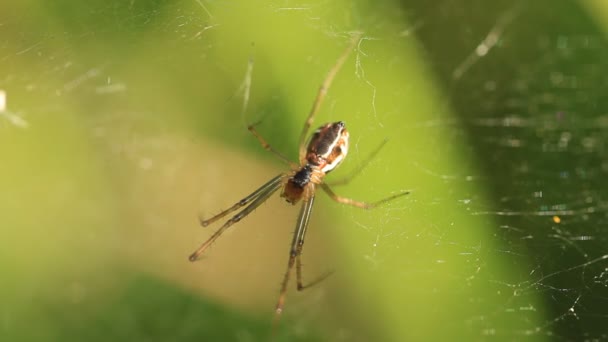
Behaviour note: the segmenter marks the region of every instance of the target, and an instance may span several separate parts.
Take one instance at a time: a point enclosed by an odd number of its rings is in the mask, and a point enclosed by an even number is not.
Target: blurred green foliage
[[[8,93],[7,115],[22,116],[28,127],[17,127],[0,115],[0,176],[2,304],[0,311],[0,341],[183,341],[253,341],[268,340],[275,289],[287,258],[287,249],[295,211],[271,203],[254,213],[270,212],[255,226],[249,218],[240,225],[248,225],[199,263],[189,264],[185,257],[209,231],[196,228],[196,216],[233,203],[280,170],[247,132],[244,124],[261,120],[259,130],[273,146],[295,160],[298,135],[321,81],[348,42],[349,32],[361,30],[366,34],[334,82],[316,123],[345,120],[352,137],[350,157],[332,179],[348,173],[386,137],[390,142],[353,183],[336,191],[346,196],[371,201],[403,189],[414,189],[410,196],[373,211],[361,211],[319,199],[305,249],[306,278],[335,265],[338,274],[317,288],[299,295],[291,291],[277,339],[286,341],[323,340],[368,341],[514,339],[544,340],[550,334],[540,328],[550,319],[529,272],[537,260],[519,241],[510,242],[498,231],[508,225],[500,218],[482,213],[500,211],[499,183],[491,175],[518,167],[506,153],[503,166],[488,162],[497,150],[485,142],[510,136],[510,132],[478,132],[468,124],[471,120],[502,115],[501,98],[484,107],[484,94],[466,103],[463,99],[493,82],[511,84],[509,77],[519,66],[510,55],[511,69],[501,70],[500,58],[479,60],[481,75],[475,70],[458,82],[448,76],[504,13],[524,13],[531,8],[495,3],[491,16],[473,10],[469,17],[445,1],[433,11],[421,2],[309,2],[305,4],[199,1],[40,1],[6,2],[0,5],[1,55],[0,88]],[[254,61],[248,108],[242,111],[246,71],[249,59]],[[534,54],[534,49],[505,38],[503,50]],[[525,13],[518,25],[521,35],[540,32]],[[440,23],[448,8],[466,23]],[[532,203],[524,202],[520,211],[536,211]],[[576,5],[581,25],[591,25]],[[562,7],[555,15],[570,15],[571,8]],[[523,113],[541,116],[534,106]],[[524,158],[535,161],[533,148]],[[532,185],[534,174],[521,181]]]

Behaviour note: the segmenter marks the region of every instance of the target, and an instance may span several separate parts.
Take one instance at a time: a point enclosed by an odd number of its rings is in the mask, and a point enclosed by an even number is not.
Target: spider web
[[[608,338],[608,256],[606,182],[608,47],[606,37],[582,2],[458,2],[454,1],[386,3],[383,7],[360,3],[273,1],[260,5],[242,1],[131,2],[106,2],[38,4],[3,3],[0,12],[18,14],[0,17],[0,136],[4,195],[0,199],[7,214],[1,225],[9,228],[2,250],[2,265],[11,280],[0,327],[0,337],[58,339],[75,333],[105,336],[97,324],[102,311],[114,318],[111,302],[131,297],[128,313],[103,323],[123,327],[116,337],[133,338],[152,328],[191,331],[172,338],[221,337],[230,340],[258,340],[275,300],[296,211],[275,197],[227,234],[201,263],[189,264],[185,257],[211,233],[196,226],[196,214],[209,215],[230,205],[284,169],[263,151],[243,126],[260,120],[259,130],[271,144],[294,160],[298,135],[319,84],[348,41],[350,31],[364,30],[364,36],[332,86],[316,123],[345,120],[351,132],[351,153],[335,178],[354,168],[387,137],[390,141],[350,185],[334,189],[342,195],[370,201],[400,190],[413,189],[409,197],[367,213],[318,199],[304,253],[306,279],[335,267],[336,275],[307,292],[288,294],[287,339],[347,340],[461,337],[471,339],[515,339],[600,340]],[[150,294],[164,298],[173,290],[187,297],[166,301],[184,303],[166,308],[165,326],[151,320],[143,308],[155,302],[130,296],[129,284],[148,286],[148,280],[131,281],[143,272],[170,285]],[[211,332],[196,325],[205,320],[237,328]],[[43,330],[23,333],[26,320],[41,319]],[[226,313],[213,318],[192,308],[207,305]],[[55,314],[65,305],[84,315]],[[46,228],[31,213],[47,218]],[[51,283],[43,290],[41,278]]]

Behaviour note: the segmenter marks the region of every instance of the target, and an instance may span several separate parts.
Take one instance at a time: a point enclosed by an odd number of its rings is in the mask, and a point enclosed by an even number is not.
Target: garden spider
[[[299,165],[290,161],[280,153],[272,148],[256,130],[254,124],[248,126],[249,131],[255,136],[263,147],[277,156],[291,166],[291,171],[276,176],[249,195],[236,203],[228,209],[206,220],[201,220],[201,225],[205,227],[242,207],[246,207],[228,220],[206,241],[194,252],[189,257],[189,261],[196,261],[202,253],[230,227],[251,213],[279,189],[283,188],[281,196],[289,203],[294,205],[302,199],[303,203],[297,221],[289,255],[287,269],[283,279],[279,296],[275,310],[275,323],[283,311],[289,279],[294,266],[296,266],[297,288],[300,291],[315,284],[323,278],[303,286],[301,255],[306,231],[313,206],[317,187],[323,189],[333,201],[365,209],[369,209],[409,193],[404,191],[372,203],[362,202],[336,195],[323,180],[324,176],[338,166],[344,159],[348,151],[349,137],[344,122],[340,121],[326,124],[317,129],[312,135],[307,145],[305,139],[323,100],[335,76],[361,37],[357,34],[329,72],[321,85],[300,136],[299,145]],[[360,171],[366,166],[367,162],[362,164],[350,175],[344,179],[333,184],[346,184]],[[384,146],[384,141],[370,156],[368,161]]]

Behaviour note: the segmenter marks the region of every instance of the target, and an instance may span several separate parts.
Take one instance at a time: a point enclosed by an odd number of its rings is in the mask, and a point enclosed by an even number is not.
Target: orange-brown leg
[[[348,46],[338,59],[335,65],[331,68],[319,89],[312,107],[304,124],[299,141],[299,154],[300,162],[303,162],[306,151],[305,143],[307,134],[322,103],[336,75],[343,65],[347,58],[358,42],[362,34],[360,31],[352,35],[350,44]]]
[[[328,185],[323,183],[321,186],[324,191],[329,195],[331,199],[339,203],[345,204],[364,209],[370,209],[382,204],[390,201],[399,197],[409,194],[409,191],[403,191],[399,193],[385,198],[375,202],[370,203],[366,202],[358,201],[348,198],[336,195],[331,189]]]
[[[260,123],[258,122],[248,125],[248,129],[254,136],[257,139],[264,149],[274,154],[280,159],[292,167],[292,169],[294,169],[298,166],[296,164],[292,162],[286,157],[281,153],[273,148],[257,131],[255,128],[255,126]]]

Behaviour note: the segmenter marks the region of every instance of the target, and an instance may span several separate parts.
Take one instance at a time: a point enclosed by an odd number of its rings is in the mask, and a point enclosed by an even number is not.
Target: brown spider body
[[[283,311],[290,275],[295,267],[297,282],[297,290],[303,290],[321,281],[326,275],[306,285],[303,282],[301,256],[306,233],[314,202],[317,187],[321,189],[333,200],[340,203],[364,209],[369,209],[409,193],[404,191],[372,203],[362,202],[336,195],[324,181],[325,175],[333,170],[344,160],[348,151],[349,135],[343,122],[328,123],[318,128],[311,136],[307,144],[305,139],[315,116],[336,74],[360,39],[360,34],[354,34],[350,44],[330,71],[320,87],[300,136],[299,145],[299,165],[292,162],[270,146],[256,131],[253,124],[247,128],[258,140],[263,148],[271,152],[291,166],[291,171],[277,175],[250,194],[237,202],[231,207],[208,219],[200,221],[202,226],[206,226],[238,210],[238,212],[229,219],[190,255],[189,260],[194,261],[231,226],[250,214],[276,192],[283,187],[281,196],[292,205],[301,200],[302,205],[297,219],[287,265],[275,311],[275,323]],[[362,163],[351,175],[333,184],[346,184],[367,165]],[[369,156],[370,160],[384,144],[383,143]]]
[[[314,186],[322,183],[324,176],[335,168],[343,161],[348,152],[349,136],[348,132],[343,121],[338,122],[325,124],[317,129],[310,138],[305,154],[304,158],[300,158],[302,165],[299,169],[293,171],[285,183],[283,191],[281,195],[287,202],[295,205],[301,198],[308,198],[314,191]]]

